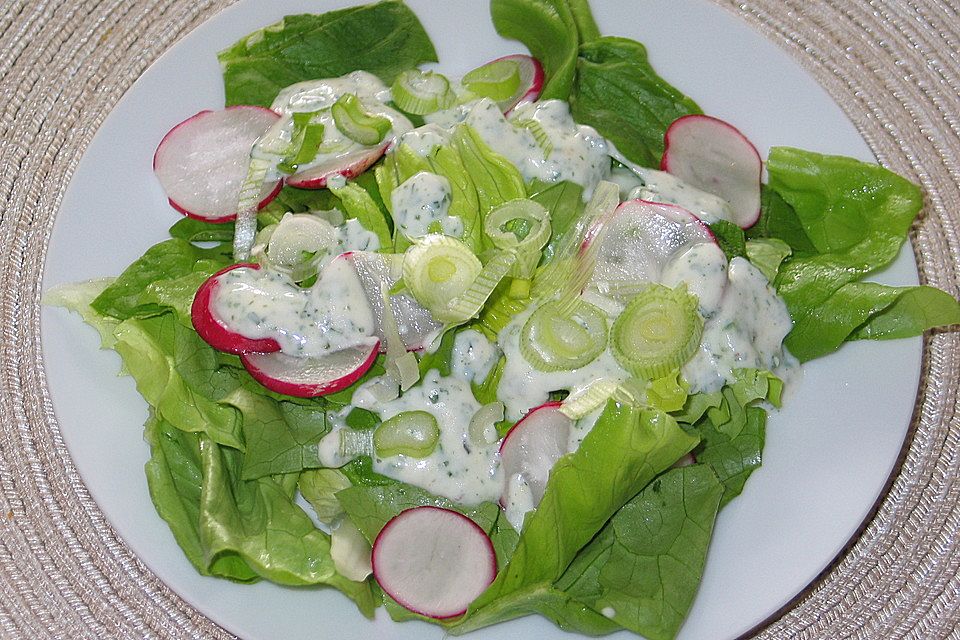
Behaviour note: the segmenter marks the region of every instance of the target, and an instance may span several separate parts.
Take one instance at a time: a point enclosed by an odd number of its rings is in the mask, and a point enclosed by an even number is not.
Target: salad
[[[794,149],[775,148],[766,160],[767,185],[761,185],[761,157],[736,127],[702,114],[696,104],[654,73],[639,42],[599,35],[585,4],[493,1],[491,14],[500,33],[524,42],[531,51],[478,66],[457,79],[417,69],[436,56],[425,32],[404,4],[389,2],[316,16],[292,16],[221,53],[229,108],[199,114],[174,128],[157,149],[154,168],[172,204],[188,216],[108,287],[79,287],[68,302],[103,332],[153,409],[145,432],[153,452],[147,466],[151,497],[185,553],[201,573],[249,583],[264,578],[286,585],[326,584],[342,590],[367,615],[381,604],[396,618],[426,618],[459,633],[536,611],[567,629],[594,634],[626,628],[650,638],[673,638],[693,600],[717,511],[737,496],[760,460],[767,411],[798,364],[830,352],[849,339],[900,337],[958,321],[957,301],[929,287],[889,288],[860,280],[894,258],[921,203],[918,188],[876,166]],[[335,38],[336,33],[370,33],[382,50]]]

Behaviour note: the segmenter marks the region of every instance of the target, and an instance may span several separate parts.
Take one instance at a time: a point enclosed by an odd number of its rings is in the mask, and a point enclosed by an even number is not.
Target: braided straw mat
[[[47,242],[64,190],[77,163],[105,115],[146,67],[175,41],[228,4],[230,0],[3,0],[0,10],[0,199],[0,305],[3,335],[0,362],[0,638],[226,638],[231,636],[192,608],[144,567],[113,531],[86,490],[66,450],[51,407],[41,362],[39,332],[40,277]],[[957,294],[960,253],[960,4],[939,0],[719,0],[794,56],[814,75],[851,118],[881,163],[923,185],[928,204],[912,235],[922,281]],[[873,517],[850,547],[809,589],[755,633],[757,638],[960,638],[960,421],[956,414],[960,364],[960,333],[938,333],[926,339],[923,377],[911,432],[900,466]]]

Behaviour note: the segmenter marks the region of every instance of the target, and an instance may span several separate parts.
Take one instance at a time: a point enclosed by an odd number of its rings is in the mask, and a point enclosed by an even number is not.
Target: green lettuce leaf
[[[509,563],[502,568],[495,581],[471,606],[465,619],[453,628],[463,632],[538,610],[538,599],[532,595],[548,589],[563,573],[578,553],[622,506],[659,473],[673,464],[697,444],[697,439],[681,430],[675,420],[666,413],[636,408],[611,401],[577,451],[561,458],[552,469],[543,498],[536,510],[527,516],[517,546]]]
[[[97,330],[99,335],[102,349],[112,349],[116,340],[114,332],[119,323],[118,319],[102,315],[92,308],[91,303],[95,299],[117,279],[113,278],[100,278],[77,283],[59,285],[44,292],[42,302],[46,305],[60,307],[77,313],[82,320]]]
[[[709,467],[702,464],[670,470],[656,479],[614,515],[610,521],[580,553],[555,586],[597,611],[612,612],[611,618],[614,622],[651,640],[670,640],[675,637],[692,604],[701,580],[707,552],[723,488]]]
[[[197,271],[208,273],[232,264],[232,249],[224,244],[210,249],[198,247],[186,240],[175,238],[156,244],[131,265],[90,304],[100,314],[122,320],[136,316],[143,317],[163,313],[167,308],[153,301],[143,302],[144,292],[152,285],[156,287],[160,281],[177,279]]]
[[[794,320],[794,328],[784,343],[801,362],[832,352],[847,339],[869,337],[900,337],[918,334],[938,324],[957,322],[960,306],[952,296],[910,288],[897,289],[859,282],[866,275],[887,265],[897,256],[912,222],[923,204],[919,187],[882,167],[839,156],[828,156],[784,147],[772,149],[768,162],[770,186],[792,208],[816,252],[783,262],[775,283]]]
[[[282,88],[301,81],[340,76],[354,70],[367,70],[390,84],[399,73],[423,63],[437,61],[436,52],[421,24],[413,12],[401,2],[389,0],[380,3],[328,12],[320,15],[289,15],[279,22],[254,32],[218,54],[223,74],[227,106],[241,104],[269,106]]]
[[[602,37],[582,45],[577,70],[577,80],[569,97],[574,118],[577,122],[593,126],[599,133],[613,142],[619,151],[630,160],[642,166],[658,167],[663,151],[663,137],[668,126],[680,116],[702,112],[696,103],[661,78],[650,65],[645,47],[640,43],[623,38]]]
[[[238,554],[224,553],[210,559],[206,557],[200,534],[200,505],[202,489],[202,469],[199,434],[181,431],[152,413],[145,426],[145,438],[151,447],[151,457],[144,466],[151,498],[160,517],[167,522],[176,541],[188,559],[201,574],[217,576],[240,582],[255,582],[261,578]]]
[[[541,264],[547,264],[553,257],[557,249],[562,243],[566,233],[582,213],[585,205],[582,199],[583,188],[575,183],[566,181],[553,184],[535,184],[531,186],[529,198],[544,206],[550,214],[551,236],[543,250]]]
[[[490,7],[493,24],[499,34],[505,38],[522,42],[543,65],[546,78],[540,99],[568,99],[576,73],[577,53],[580,38],[579,26],[586,36],[595,36],[596,26],[583,2],[577,2],[577,14],[572,11],[566,0],[491,0]]]
[[[362,613],[372,617],[375,604],[370,583],[348,580],[336,572],[330,553],[330,536],[315,527],[309,516],[294,502],[296,475],[266,477],[251,481],[240,480],[239,475],[243,455],[232,449],[221,447],[201,436],[200,449],[203,474],[200,508],[200,536],[206,561],[211,562],[222,554],[240,555],[257,574],[277,583],[287,585],[308,585],[327,584],[335,587],[355,601]]]
[[[171,237],[192,242],[209,242],[232,243],[235,230],[234,222],[212,223],[184,216],[169,228],[169,233]]]
[[[241,412],[243,433],[247,453],[243,462],[241,478],[245,480],[321,467],[317,443],[330,429],[327,422],[326,405],[322,400],[309,405],[278,401],[264,395],[252,392],[239,385],[232,392],[220,399],[221,403],[229,404]]]
[[[780,265],[793,253],[791,248],[785,241],[775,238],[759,238],[748,240],[745,245],[746,254],[751,263],[761,271],[770,282],[774,282],[779,271]]]
[[[135,379],[138,391],[162,418],[177,428],[188,432],[205,433],[215,442],[238,449],[244,449],[240,417],[237,410],[214,400],[223,397],[237,385],[233,372],[221,368],[217,352],[204,342],[194,331],[177,322],[172,314],[142,318],[132,318],[121,323],[115,330],[116,341],[115,348],[122,358],[127,372]]]
[[[346,219],[356,219],[364,228],[377,236],[381,250],[388,250],[392,245],[391,233],[384,213],[369,192],[355,183],[351,182],[341,187],[331,187],[330,191],[338,197]]]

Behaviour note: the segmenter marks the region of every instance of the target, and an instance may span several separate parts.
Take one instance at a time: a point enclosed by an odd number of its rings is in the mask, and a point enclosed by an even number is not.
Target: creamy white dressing
[[[449,142],[451,134],[450,130],[435,123],[428,123],[420,127],[411,130],[400,135],[398,139],[398,145],[405,145],[409,148],[417,155],[421,157],[427,157],[438,147],[443,145]]]
[[[731,206],[727,201],[713,194],[701,190],[666,172],[640,166],[630,162],[613,149],[610,154],[626,166],[614,168],[607,179],[620,187],[620,196],[623,201],[637,199],[679,205],[707,223],[713,223],[719,220],[733,221],[734,215]]]
[[[437,449],[427,457],[420,459],[399,455],[382,458],[373,455],[373,469],[379,473],[461,503],[473,505],[486,501],[497,501],[502,490],[503,478],[499,467],[498,442],[485,445],[473,442],[469,435],[470,419],[480,408],[467,381],[460,377],[443,377],[434,369],[425,374],[421,383],[390,402],[378,403],[368,394],[354,393],[354,404],[377,414],[384,421],[404,411],[424,410],[436,418],[441,431]]]
[[[320,274],[317,283],[309,288],[298,287],[287,275],[268,269],[236,268],[220,276],[211,298],[211,310],[215,317],[232,331],[252,339],[272,338],[278,342],[283,353],[293,356],[315,357],[354,346],[373,344],[376,340],[373,313],[354,271],[344,260],[334,260]]]
[[[452,352],[451,374],[474,384],[480,384],[485,380],[502,355],[498,346],[491,342],[480,332],[473,329],[467,329],[461,331],[456,335]]]
[[[305,81],[283,88],[270,107],[282,117],[256,144],[253,155],[277,160],[288,152],[294,129],[293,113],[319,112],[310,119],[312,123],[324,125],[323,138],[315,160],[298,167],[298,173],[302,174],[310,170],[338,163],[345,163],[358,154],[370,149],[348,138],[337,128],[330,109],[340,97],[348,93],[356,95],[365,111],[373,115],[387,118],[391,123],[391,129],[383,140],[387,144],[394,142],[398,136],[414,128],[406,116],[385,104],[392,99],[390,89],[374,76],[366,71],[355,71],[338,78]],[[282,175],[275,169],[270,177],[274,180]]]
[[[336,238],[337,254],[349,251],[376,251],[381,248],[379,238],[376,234],[368,230],[362,225],[358,219],[354,218],[347,220],[336,228]]]
[[[777,372],[791,360],[784,355],[783,340],[792,328],[792,321],[784,303],[760,271],[744,258],[737,257],[729,262],[728,281],[718,312],[706,322],[700,349],[682,369],[682,375],[691,385],[690,393],[717,391],[725,383],[733,380],[733,370],[741,368],[755,368]]]
[[[438,226],[443,233],[450,236],[459,237],[463,235],[463,222],[458,216],[447,216],[451,200],[451,188],[449,182],[445,177],[430,172],[422,171],[410,177],[395,188],[391,193],[392,216],[395,224],[408,239],[420,239],[434,231],[433,227]]]
[[[487,99],[478,101],[466,115],[464,122],[473,128],[489,147],[506,158],[517,167],[526,181],[539,180],[549,183],[568,181],[581,185],[584,189],[584,199],[588,200],[597,184],[609,173],[610,163],[606,140],[590,127],[576,124],[570,115],[567,103],[557,100],[550,100],[522,105],[512,112],[509,121],[505,118],[498,105]],[[517,125],[530,121],[545,134],[549,144],[548,150],[541,147],[530,128]]]
[[[674,288],[682,282],[686,284],[688,291],[698,297],[700,314],[705,318],[709,319],[719,311],[728,278],[728,263],[725,255],[718,245],[712,242],[704,242],[694,244],[680,252],[669,261],[661,273],[659,280],[662,285]]]
[[[621,382],[631,377],[618,363],[608,348],[595,359],[581,368],[562,371],[544,372],[534,368],[523,356],[520,350],[520,337],[524,325],[534,310],[532,306],[516,315],[498,336],[498,344],[506,357],[506,363],[497,391],[497,399],[504,403],[506,417],[511,420],[517,420],[530,409],[548,401],[550,391],[569,390],[571,394],[581,391],[600,378],[608,378]]]

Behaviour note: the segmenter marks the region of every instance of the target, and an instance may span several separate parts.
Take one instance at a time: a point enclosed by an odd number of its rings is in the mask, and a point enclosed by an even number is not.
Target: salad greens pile
[[[236,356],[214,351],[193,330],[189,308],[199,285],[232,262],[233,226],[183,218],[170,228],[170,238],[152,247],[115,280],[78,286],[49,301],[76,309],[101,332],[103,346],[115,349],[152,410],[144,432],[152,452],[146,468],[152,502],[199,573],[247,583],[265,579],[284,585],[330,585],[347,594],[367,617],[381,604],[397,619],[419,617],[386,597],[373,579],[351,580],[338,572],[331,554],[331,539],[296,501],[301,494],[325,524],[348,517],[370,543],[388,521],[407,507],[430,504],[455,509],[475,521],[492,539],[500,569],[496,580],[461,617],[439,622],[455,635],[535,611],[566,629],[594,635],[626,628],[653,640],[674,638],[695,598],[717,512],[738,494],[761,462],[768,405],[778,406],[782,384],[772,373],[742,368],[735,381],[716,393],[690,395],[676,377],[656,381],[647,407],[610,400],[578,450],[562,458],[552,470],[544,497],[518,534],[495,503],[466,507],[373,472],[369,457],[361,457],[338,469],[323,468],[316,445],[331,428],[331,414],[350,405],[353,387],[320,398],[296,398],[273,393],[251,379]],[[899,338],[960,321],[960,306],[950,294],[928,287],[890,287],[862,280],[894,260],[923,202],[918,186],[876,165],[790,148],[774,148],[769,155],[759,223],[746,231],[722,221],[711,226],[728,257],[745,256],[765,274],[785,301],[795,324],[785,344],[801,362],[827,355],[849,340]],[[568,100],[576,121],[594,127],[636,165],[656,166],[664,150],[664,130],[679,116],[701,112],[695,102],[656,74],[640,42],[600,34],[585,0],[491,0],[492,19],[499,34],[522,42],[544,65],[547,80],[541,97]],[[296,82],[367,69],[389,84],[401,72],[438,59],[432,43],[414,14],[401,1],[389,1],[316,15],[290,16],[243,39],[220,54],[228,104],[269,105],[281,88]],[[464,242],[482,252],[482,215],[504,200],[528,196],[549,210],[553,232],[540,264],[547,264],[583,205],[579,185],[526,183],[477,138],[466,135],[452,141],[457,153],[433,166],[476,194],[472,209],[453,212],[465,221]],[[385,205],[391,189],[425,160],[388,155],[376,179],[372,170],[338,188],[309,191],[287,187],[258,214],[260,228],[278,222],[285,213],[337,209],[377,235],[384,250],[403,251],[409,243],[395,231]],[[495,335],[519,308],[503,287],[469,326]],[[421,356],[420,369],[450,373],[454,332],[448,332],[436,351]],[[503,362],[473,389],[481,405],[495,399]],[[367,430],[380,422],[376,414],[355,408],[347,418],[348,427]],[[674,468],[674,462],[693,451],[697,464]],[[384,373],[382,359],[362,379]]]

